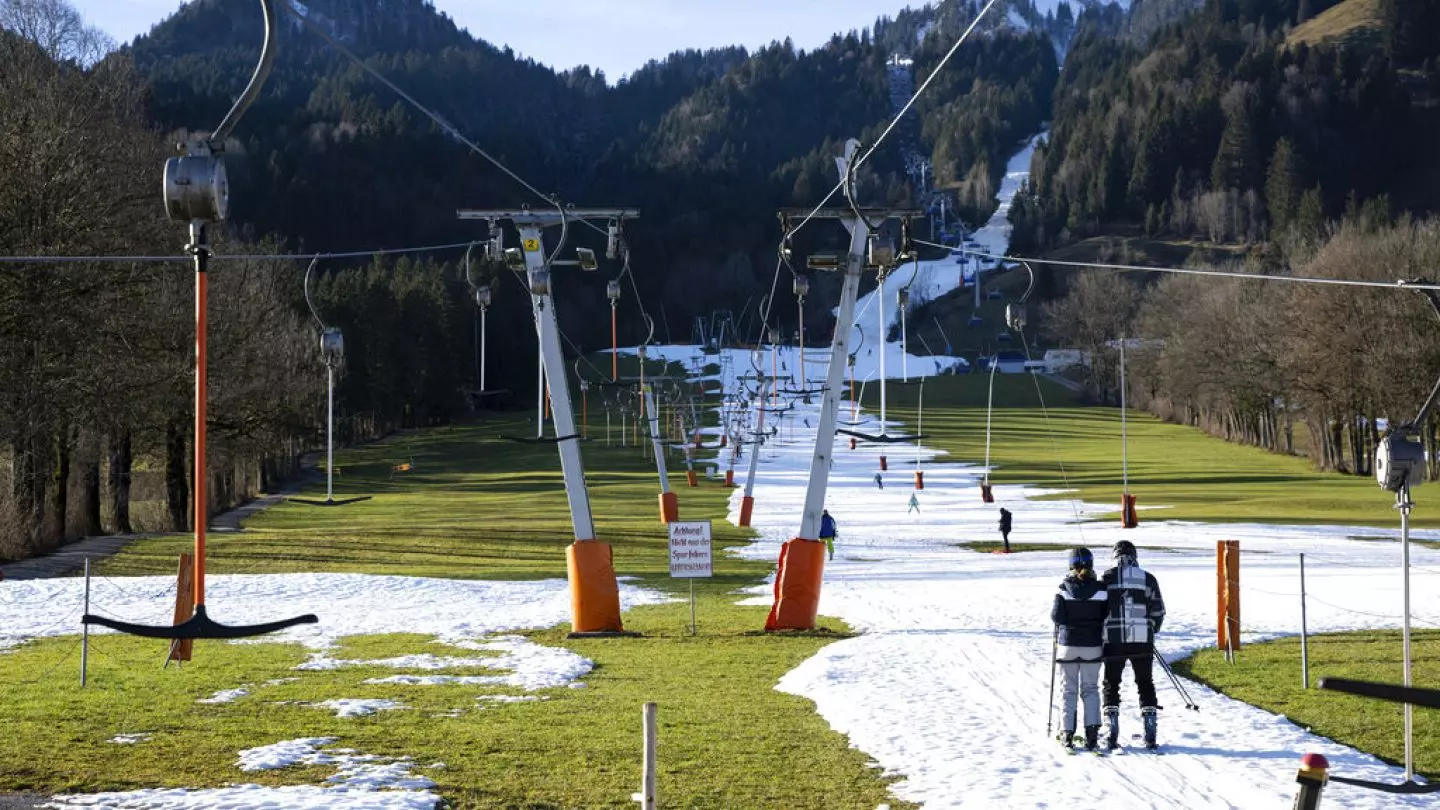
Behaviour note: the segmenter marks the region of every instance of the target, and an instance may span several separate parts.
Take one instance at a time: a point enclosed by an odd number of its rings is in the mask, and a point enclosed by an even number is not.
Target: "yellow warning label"
[[[528,252],[535,252],[540,250],[540,243],[538,239],[532,239],[523,239],[523,249]]]

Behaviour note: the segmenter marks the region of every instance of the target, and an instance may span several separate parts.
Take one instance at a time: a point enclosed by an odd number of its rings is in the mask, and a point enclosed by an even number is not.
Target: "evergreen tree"
[[[1300,176],[1299,163],[1290,139],[1282,136],[1277,142],[1269,167],[1265,189],[1266,201],[1274,228],[1281,232],[1294,216],[1298,196],[1304,184]]]
[[[1212,188],[1217,191],[1233,189],[1242,191],[1256,187],[1261,166],[1257,141],[1249,104],[1240,104],[1227,115],[1226,124],[1211,171]]]
[[[1324,231],[1325,219],[1323,191],[1318,185],[1308,190],[1301,196],[1294,219],[1294,231],[1303,239],[1310,241],[1318,240]]]

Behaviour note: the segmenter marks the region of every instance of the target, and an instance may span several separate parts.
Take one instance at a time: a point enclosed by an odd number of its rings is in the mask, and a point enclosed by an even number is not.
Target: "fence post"
[[[87,685],[88,663],[88,647],[89,623],[82,623],[81,685],[83,689]],[[89,602],[90,592],[90,561],[87,555],[84,559],[84,601],[83,614],[87,616],[90,612]]]
[[[647,702],[643,706],[644,755],[642,773],[642,791],[633,795],[632,799],[641,805],[641,810],[657,810],[656,782],[657,762],[656,763],[657,745],[656,719],[657,713],[657,703]]]
[[[1305,572],[1305,555],[1302,551],[1299,555],[1300,587],[1301,635],[1302,674],[1303,688],[1308,690],[1309,686],[1308,661],[1308,639]]]

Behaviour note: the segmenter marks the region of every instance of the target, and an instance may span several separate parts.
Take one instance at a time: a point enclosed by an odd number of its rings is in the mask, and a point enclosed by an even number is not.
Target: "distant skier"
[[[1011,552],[1010,544],[1008,539],[1013,527],[1013,514],[1002,506],[999,511],[999,530],[1002,535],[1004,547],[1003,551],[1007,554]]]
[[[820,525],[820,539],[825,543],[828,553],[828,559],[833,560],[835,540],[838,534],[836,522],[827,510],[823,510]]]
[[[909,509],[907,514],[920,511],[918,496],[914,493],[912,493],[909,499]]]
[[[1153,748],[1157,746],[1158,708],[1153,680],[1154,640],[1164,620],[1165,608],[1158,582],[1154,576],[1139,567],[1137,550],[1131,542],[1122,540],[1113,547],[1114,566],[1105,572],[1102,578],[1108,594],[1108,614],[1105,621],[1104,646],[1104,710],[1107,722],[1106,745],[1112,749],[1118,746],[1119,692],[1126,661],[1131,665],[1141,708],[1145,747]]]
[[[879,489],[883,490],[884,488],[883,479],[881,474],[877,472],[874,477],[874,482]]]
[[[1087,548],[1074,548],[1069,555],[1069,573],[1062,582],[1053,602],[1051,617],[1056,627],[1056,660],[1063,673],[1061,743],[1067,748],[1073,748],[1077,723],[1077,697],[1083,701],[1086,751],[1097,748],[1101,720],[1099,682],[1103,651],[1103,628],[1107,613],[1106,588],[1096,577],[1093,568],[1093,556]]]

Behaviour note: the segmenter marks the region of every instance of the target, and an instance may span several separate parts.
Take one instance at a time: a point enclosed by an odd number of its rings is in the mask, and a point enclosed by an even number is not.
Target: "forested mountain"
[[[768,288],[780,234],[776,207],[816,203],[835,182],[833,159],[845,137],[875,138],[913,87],[934,68],[979,7],[953,0],[880,23],[885,44],[869,30],[838,35],[810,52],[779,41],[751,53],[740,47],[675,53],[614,84],[586,67],[558,72],[476,39],[422,0],[311,0],[304,12],[348,48],[543,191],[579,205],[628,205],[644,213],[627,231],[640,303],[627,283],[621,310],[621,341],[645,339],[640,302],[656,321],[656,339],[687,340],[694,314],[750,308]],[[8,392],[0,437],[0,557],[37,553],[83,533],[186,527],[190,522],[191,273],[184,263],[0,265],[0,388]],[[61,1],[43,6],[86,37],[40,42],[25,16],[41,5],[0,2],[0,251],[7,255],[181,255],[184,229],[162,220],[156,187],[162,158],[185,131],[213,128],[249,78],[263,28],[254,0],[193,0],[147,34],[98,62],[83,24]],[[271,79],[225,147],[233,200],[231,223],[215,234],[223,254],[346,251],[473,240],[487,235],[454,215],[457,208],[543,204],[327,45],[285,10]],[[321,316],[347,336],[336,411],[342,442],[464,416],[476,384],[475,309],[458,252],[411,258],[321,262],[315,298]],[[213,269],[209,510],[223,508],[293,467],[298,452],[321,442],[323,369],[300,288],[306,261],[226,259]],[[1014,17],[998,8],[859,178],[866,203],[914,204],[913,158],[933,160],[932,188],[983,216],[1006,155],[1048,117],[1058,69],[1051,33],[1068,29],[1063,17],[1011,0]],[[477,261],[474,271],[497,288],[489,319],[489,388],[511,388],[522,403],[533,389],[535,342],[527,298],[510,274]],[[563,270],[557,282],[559,316],[574,349],[608,346],[606,283],[620,271],[612,264],[595,273]],[[825,332],[829,315],[821,281],[806,325]],[[840,238],[816,227],[805,239]]]
[[[1018,247],[1046,247],[1128,226],[1143,227],[1145,232],[1228,242],[1261,243],[1289,236],[1316,237],[1326,218],[1367,203],[1389,211],[1430,211],[1440,204],[1440,157],[1433,148],[1440,138],[1440,35],[1421,37],[1416,31],[1435,32],[1436,3],[1387,0],[1383,40],[1370,46],[1296,41],[1288,36],[1295,22],[1311,19],[1325,9],[1320,2],[1208,0],[1197,12],[1162,25],[1149,39],[1116,38],[1084,14],[1055,95],[1054,120],[1048,143],[1036,152],[1030,190],[1015,205]]]
[[[851,32],[807,53],[781,41],[749,54],[742,48],[680,53],[649,64],[613,87],[585,68],[559,73],[473,38],[422,0],[316,0],[305,7],[356,53],[539,187],[578,204],[626,204],[645,211],[631,234],[635,271],[648,304],[663,311],[662,326],[685,335],[692,315],[716,308],[738,309],[761,288],[779,236],[772,208],[813,201],[833,184],[833,146],[851,136],[876,133],[893,112],[886,60],[900,52],[880,47],[869,31]],[[236,221],[257,234],[274,234],[298,249],[324,251],[474,238],[474,227],[453,221],[455,208],[537,202],[287,16],[274,77],[240,133],[232,167]],[[964,188],[973,206],[986,204],[1009,149],[1047,118],[1057,63],[1045,36],[998,25],[963,50],[918,110],[917,147],[934,158],[940,183]],[[129,47],[137,69],[151,85],[150,117],[164,128],[201,127],[218,118],[245,79],[258,46],[259,12],[251,0],[196,0]],[[974,3],[949,2],[911,15],[910,25],[928,27],[904,48],[917,76],[927,75],[977,9]],[[907,203],[912,197],[897,146],[876,155],[868,182],[882,202]],[[578,311],[566,319],[580,335],[604,303],[597,280],[564,304]]]

